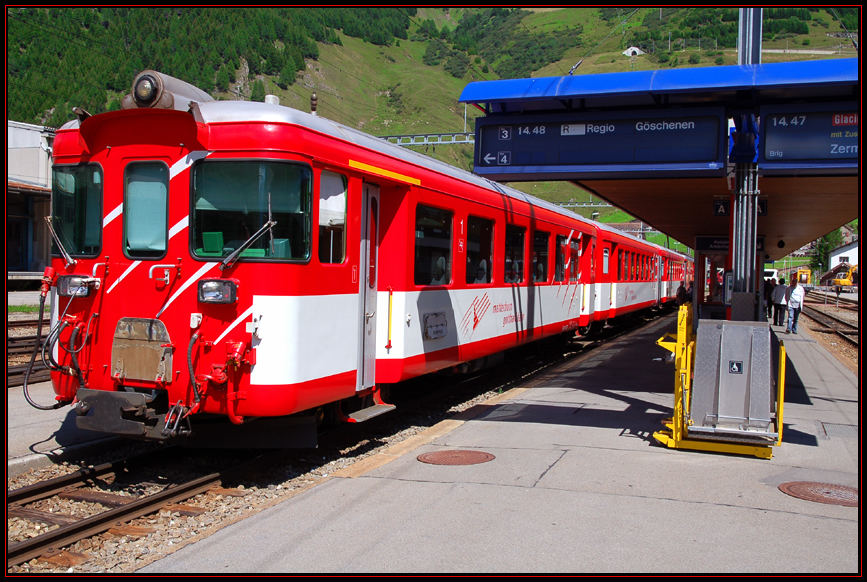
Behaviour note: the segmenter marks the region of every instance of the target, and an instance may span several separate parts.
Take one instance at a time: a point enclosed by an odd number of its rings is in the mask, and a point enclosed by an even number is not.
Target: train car
[[[73,120],[57,132],[54,147],[52,229],[55,257],[43,280],[43,290],[52,292],[52,326],[44,356],[51,370],[57,405],[74,404],[78,428],[157,441],[191,436],[213,419],[228,427],[276,417],[304,417],[306,431],[327,410],[339,409],[339,418],[357,422],[393,408],[381,399],[381,386],[491,357],[522,344],[587,328],[621,314],[674,299],[673,278],[685,273],[688,259],[628,237],[548,203],[320,117],[270,103],[214,101],[199,89],[151,70],[138,74],[121,110]],[[273,428],[262,445],[281,442]]]
[[[601,257],[596,270],[596,301],[593,319],[597,322],[602,322],[639,310],[666,305],[675,300],[677,288],[682,283],[687,284],[689,257],[635,237],[607,225],[599,225]]]

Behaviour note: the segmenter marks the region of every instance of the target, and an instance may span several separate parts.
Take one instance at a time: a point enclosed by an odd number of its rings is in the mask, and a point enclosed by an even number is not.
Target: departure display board
[[[760,108],[761,154],[758,168],[764,173],[788,173],[800,175],[834,173],[857,173],[858,168],[859,128],[859,105],[853,101],[840,103],[767,106]]]
[[[624,177],[624,173],[639,173],[643,176],[654,176],[722,175],[725,170],[726,117],[722,108],[656,110],[583,114],[493,115],[477,119],[475,173],[498,180],[569,179],[599,179]]]

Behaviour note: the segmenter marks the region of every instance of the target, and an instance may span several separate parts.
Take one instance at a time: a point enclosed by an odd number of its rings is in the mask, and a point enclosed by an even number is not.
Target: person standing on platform
[[[764,279],[764,286],[763,291],[764,303],[766,307],[767,311],[767,317],[770,319],[772,316],[772,293],[776,286],[776,281],[774,278]]]
[[[786,333],[792,333],[797,334],[797,322],[801,311],[805,293],[804,289],[796,277],[794,277],[786,293],[786,298],[788,313],[788,319]]]
[[[785,280],[782,276],[772,292],[773,314],[773,321],[774,325],[781,326],[785,325],[786,319],[786,296],[787,288],[785,284]]]
[[[681,281],[680,285],[676,293],[676,301],[678,306],[680,306],[687,303],[687,291],[683,281]]]

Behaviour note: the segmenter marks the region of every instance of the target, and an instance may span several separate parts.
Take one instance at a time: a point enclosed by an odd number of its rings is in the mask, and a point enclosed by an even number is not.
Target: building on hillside
[[[843,225],[840,229],[843,245],[846,245],[853,242],[857,242],[858,234],[852,227],[848,225]]]
[[[7,190],[6,203],[7,249],[6,253],[7,279],[38,278],[49,262],[50,246],[50,234],[44,220],[50,214],[51,189],[51,150],[56,132],[50,128],[7,120]]]
[[[859,256],[858,241],[856,238],[853,242],[840,246],[833,250],[829,254],[829,266],[832,268],[842,263],[853,265],[859,264]]]

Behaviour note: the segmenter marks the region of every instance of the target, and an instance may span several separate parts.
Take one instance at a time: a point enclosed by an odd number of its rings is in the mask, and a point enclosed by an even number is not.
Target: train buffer
[[[774,367],[769,326],[765,323],[712,320],[701,320],[693,333],[692,306],[684,305],[679,310],[677,335],[668,334],[656,343],[675,355],[674,415],[664,422],[667,428],[654,434],[654,439],[671,448],[749,455],[767,459],[771,458],[773,447],[782,443],[785,357],[785,343],[780,342],[776,377],[771,373]],[[773,399],[771,392],[775,382],[777,388]]]

